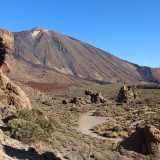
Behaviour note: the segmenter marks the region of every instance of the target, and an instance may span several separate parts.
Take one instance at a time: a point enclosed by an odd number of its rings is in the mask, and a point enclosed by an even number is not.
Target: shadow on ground
[[[42,154],[38,154],[34,148],[29,148],[29,150],[27,151],[18,149],[5,145],[3,145],[5,153],[9,156],[12,157],[16,157],[18,159],[36,160],[61,160],[60,158],[56,157],[54,153],[50,152],[46,152]]]

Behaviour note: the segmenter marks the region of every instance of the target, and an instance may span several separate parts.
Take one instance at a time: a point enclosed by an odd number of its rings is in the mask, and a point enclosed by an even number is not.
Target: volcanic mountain
[[[154,69],[147,67],[142,67],[120,59],[114,56],[107,52],[101,50],[90,45],[75,39],[50,30],[46,30],[40,27],[36,27],[31,30],[13,33],[15,40],[15,50],[14,57],[16,60],[15,66],[21,64],[21,68],[23,69],[23,72],[29,73],[29,68],[35,68],[40,69],[44,71],[48,71],[57,75],[61,75],[61,78],[65,76],[74,77],[80,79],[87,80],[95,82],[110,83],[118,82],[127,83],[131,83],[143,81],[149,82],[160,83],[160,74],[159,69]],[[54,79],[48,78],[48,80],[53,82]],[[23,79],[23,76],[20,77]],[[38,79],[40,80],[40,76]]]

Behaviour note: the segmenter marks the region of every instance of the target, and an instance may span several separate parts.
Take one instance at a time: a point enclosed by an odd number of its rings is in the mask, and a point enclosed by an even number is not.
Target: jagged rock
[[[14,51],[14,38],[12,34],[13,33],[11,33],[8,31],[4,29],[1,29],[0,27],[0,70],[1,70],[5,73],[9,72],[11,67],[11,57]]]
[[[82,105],[94,103],[105,103],[106,101],[101,94],[101,92],[95,92],[87,90],[85,90],[85,96],[83,97],[75,97],[69,102],[72,103]]]
[[[159,130],[153,126],[151,125],[146,125],[144,129],[144,135],[145,139],[148,149],[149,153],[153,159],[160,160],[160,130]]]
[[[138,95],[138,91],[136,86],[134,85],[128,86],[124,85],[120,90],[117,98],[117,102],[120,102],[129,103],[133,102],[137,99]]]
[[[106,101],[101,94],[101,92],[95,92],[87,90],[85,90],[85,95],[89,95],[91,98],[91,103],[105,103]]]

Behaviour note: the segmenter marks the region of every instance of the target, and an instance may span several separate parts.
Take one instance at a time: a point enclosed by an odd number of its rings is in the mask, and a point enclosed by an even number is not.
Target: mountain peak
[[[35,27],[31,30],[34,31],[40,31],[45,30],[41,27]]]

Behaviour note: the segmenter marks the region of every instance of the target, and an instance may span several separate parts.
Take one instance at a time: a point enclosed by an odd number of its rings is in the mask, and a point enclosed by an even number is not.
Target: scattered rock
[[[62,104],[67,104],[67,102],[68,101],[64,100],[63,99]]]
[[[117,102],[120,102],[129,103],[133,102],[137,99],[138,95],[138,91],[136,86],[134,85],[128,86],[124,85],[120,90],[117,98]]]
[[[80,105],[90,104],[92,102],[86,97],[75,97],[69,102],[72,103]]]

